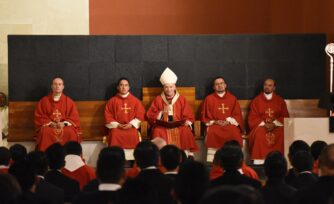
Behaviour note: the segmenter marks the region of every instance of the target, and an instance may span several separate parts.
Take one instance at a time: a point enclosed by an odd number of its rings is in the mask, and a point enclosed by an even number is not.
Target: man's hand
[[[274,123],[267,123],[264,125],[264,129],[265,128],[267,132],[269,132],[273,131],[276,126]]]
[[[53,122],[51,122],[49,126],[52,128],[57,128],[57,123]]]
[[[221,126],[225,126],[231,123],[227,122],[229,121],[223,120],[218,120],[213,123]]]
[[[57,124],[57,128],[62,129],[63,129],[65,125],[64,122],[58,122]]]
[[[133,127],[132,124],[128,123],[129,124],[120,124],[119,123],[118,128],[126,130],[127,129],[129,129]]]

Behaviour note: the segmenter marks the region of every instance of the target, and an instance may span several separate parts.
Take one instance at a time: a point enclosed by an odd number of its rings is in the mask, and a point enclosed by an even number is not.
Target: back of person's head
[[[319,141],[314,141],[311,145],[311,153],[314,159],[314,160],[318,160],[319,155],[320,155],[322,150],[327,146],[327,143],[323,141],[317,140]]]
[[[14,176],[10,174],[0,174],[0,196],[1,200],[0,203],[5,203],[3,204],[10,203],[14,203],[15,199],[21,194],[21,189],[19,184]]]
[[[27,163],[30,168],[34,171],[36,175],[40,175],[43,176],[46,172],[48,169],[48,161],[45,153],[41,151],[31,151],[27,156]]]
[[[124,204],[154,204],[159,203],[158,200],[158,196],[154,190],[148,186],[147,182],[137,178],[129,178],[124,183],[120,192],[121,196],[121,203]]]
[[[168,170],[172,170],[176,169],[179,165],[181,160],[181,153],[179,148],[174,145],[165,145],[160,151],[160,156],[162,165]]]
[[[238,141],[234,140],[228,140],[230,141],[226,141],[223,146],[226,147],[224,146],[229,146],[236,147],[241,149],[241,147]]]
[[[213,164],[219,166],[221,165],[221,149],[219,149],[215,152],[213,160]]]
[[[269,153],[266,157],[264,164],[264,170],[266,175],[269,179],[276,178],[284,178],[287,173],[287,162],[284,156],[280,152],[276,151]]]
[[[320,174],[325,176],[326,175],[334,176],[334,144],[329,144],[323,149],[319,157],[319,162]]]
[[[26,161],[19,161],[21,162],[16,162],[11,165],[9,169],[9,173],[14,176],[20,185],[22,191],[26,191],[31,190],[35,182],[35,174],[33,170],[28,166]]]
[[[203,195],[209,187],[209,176],[208,171],[205,166],[205,165],[199,162],[189,160],[180,166],[179,172],[176,178],[175,183],[175,192],[178,200],[183,204],[197,203],[201,199]]]
[[[240,168],[242,164],[243,160],[243,155],[242,150],[238,147],[227,145],[228,146],[223,146],[220,150],[221,167],[226,170],[236,170]]]
[[[82,155],[82,149],[81,144],[75,141],[70,141],[66,143],[65,143],[64,147],[65,155],[69,155],[70,154],[80,156]]]
[[[145,140],[137,144],[137,145],[134,151],[134,157],[138,167],[142,169],[151,166],[156,166],[158,162],[159,158],[159,151],[156,145],[154,144],[150,141]]]
[[[309,151],[310,153],[310,147],[305,141],[301,140],[297,140],[293,142],[289,147],[289,151],[288,155],[290,160],[292,159],[293,155],[299,151]]]
[[[13,145],[9,148],[12,160],[15,162],[22,161],[26,159],[27,154],[27,150],[23,145],[19,144],[15,144]]]
[[[96,172],[97,176],[101,183],[119,183],[125,172],[124,168],[125,162],[125,154],[123,149],[119,147],[115,146],[111,146],[113,147],[107,147],[101,150],[97,162],[97,167]]]
[[[314,161],[312,156],[310,152],[304,151],[300,151],[293,155],[291,163],[296,172],[300,173],[306,171],[312,171],[313,165],[313,161]]]
[[[262,204],[264,203],[263,199],[259,193],[254,189],[249,189],[245,192],[245,187],[237,186],[221,186],[223,187],[213,188],[206,192],[199,204],[219,204],[223,203],[232,204]],[[246,188],[250,188],[252,187],[248,187]]]
[[[0,146],[0,165],[3,165],[8,166],[10,162],[11,156],[10,152],[8,148],[2,146],[1,148]]]
[[[63,146],[59,143],[54,143],[47,148],[45,152],[48,160],[49,166],[50,169],[55,170],[61,169],[65,164],[65,159],[64,161],[65,155],[65,154]]]

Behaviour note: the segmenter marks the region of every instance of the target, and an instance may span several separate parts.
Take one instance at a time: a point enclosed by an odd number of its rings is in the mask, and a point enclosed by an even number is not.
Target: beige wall
[[[8,93],[8,58],[7,35],[14,34],[24,34],[31,35],[29,34],[69,35],[89,35],[89,0],[0,0],[0,91]]]

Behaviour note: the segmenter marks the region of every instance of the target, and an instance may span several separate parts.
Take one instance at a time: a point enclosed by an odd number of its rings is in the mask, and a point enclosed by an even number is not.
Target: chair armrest
[[[194,131],[195,139],[202,139],[201,132],[201,121],[195,121],[194,124]]]
[[[143,121],[141,122],[140,131],[142,140],[147,139],[148,139],[148,123],[147,121]]]

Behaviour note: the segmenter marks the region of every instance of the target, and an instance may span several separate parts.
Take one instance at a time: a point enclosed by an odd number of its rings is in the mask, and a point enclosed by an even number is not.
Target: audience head
[[[179,165],[182,158],[181,157],[181,153],[179,149],[179,148],[174,145],[165,145],[160,151],[160,156],[162,165],[168,170],[176,170]]]
[[[111,146],[113,147],[107,147],[101,150],[101,151],[98,158],[96,171],[97,177],[100,181],[102,183],[115,183],[119,184],[124,181],[121,181],[125,174],[124,166],[125,164],[125,154],[123,149],[119,147],[115,146]]]
[[[137,144],[137,145],[134,151],[134,157],[137,164],[139,168],[143,169],[150,166],[155,166],[158,164],[159,156],[159,151],[156,145],[154,144],[150,141],[145,140]]]
[[[320,155],[322,150],[327,146],[327,143],[323,141],[317,140],[319,141],[314,141],[311,145],[311,153],[314,159],[314,160],[318,160],[319,155]]]
[[[0,165],[8,166],[10,162],[11,156],[10,152],[8,148],[2,146],[1,148],[0,146]]]
[[[284,156],[280,152],[276,151],[269,153],[266,157],[264,164],[264,169],[265,173],[269,180],[270,179],[277,178],[281,178],[283,179],[287,173],[287,162]]]
[[[10,174],[0,174],[0,196],[1,200],[0,203],[14,203],[15,199],[21,194],[21,189],[19,184],[14,176]]]
[[[330,144],[324,148],[321,153],[319,157],[319,172],[320,176],[334,176],[334,144]]]
[[[82,155],[82,149],[81,144],[75,141],[70,141],[66,143],[65,143],[64,147],[65,155],[71,155],[69,154],[80,156]]]
[[[217,166],[221,166],[221,149],[219,149],[215,152],[213,160],[213,164]]]
[[[310,153],[310,147],[305,141],[301,140],[297,140],[295,141],[289,146],[289,150],[288,157],[290,161],[291,162],[293,155],[299,151],[309,151]]]
[[[25,160],[27,155],[27,150],[23,145],[19,144],[15,144],[13,145],[9,148],[12,160],[14,161],[12,162],[17,162]]]
[[[33,170],[36,175],[44,176],[48,169],[48,161],[45,153],[41,151],[31,151],[27,156],[27,163],[29,167]]]
[[[124,204],[154,204],[159,203],[158,200],[157,194],[150,188],[146,182],[140,179],[136,178],[129,178],[124,183],[120,192],[121,194],[121,203]]]
[[[63,168],[65,164],[65,154],[63,146],[59,143],[55,143],[51,145],[47,148],[46,153],[47,158],[49,162],[49,168],[53,170],[57,170]]]
[[[176,178],[175,183],[175,191],[177,199],[181,201],[182,204],[188,204],[197,203],[201,199],[203,195],[209,187],[209,175],[205,165],[199,162],[188,160],[184,164],[180,166],[179,172]]]
[[[200,204],[219,204],[223,203],[234,204],[263,204],[264,202],[259,192],[258,192],[254,189],[248,186],[221,186],[223,187],[213,188],[206,192],[205,194],[199,203]]]
[[[312,156],[310,152],[306,151],[300,151],[293,155],[291,163],[296,172],[299,173],[306,171],[312,171],[313,167],[313,161],[314,161]]]
[[[20,185],[22,191],[32,191],[35,183],[35,174],[33,170],[28,166],[26,161],[19,161],[21,162],[16,162],[10,166],[9,171],[10,174],[14,176]]]
[[[239,147],[227,145],[225,146],[223,146],[220,150],[221,158],[220,156],[221,162],[221,166],[224,170],[228,171],[229,170],[236,170],[240,168],[242,164],[243,160],[243,155],[242,151]]]

